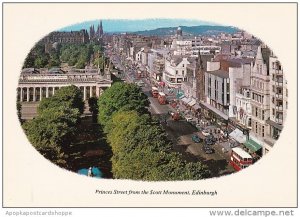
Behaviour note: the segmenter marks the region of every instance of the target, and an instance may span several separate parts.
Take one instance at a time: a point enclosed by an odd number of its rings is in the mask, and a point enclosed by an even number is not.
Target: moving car
[[[214,148],[213,150],[210,146],[204,145],[202,148],[203,151],[207,154],[212,154],[214,152]]]
[[[169,112],[169,113],[174,121],[176,121],[180,120],[180,116],[179,112]]]
[[[200,143],[201,142],[201,138],[197,135],[193,134],[195,135],[192,135],[192,140],[196,143]]]

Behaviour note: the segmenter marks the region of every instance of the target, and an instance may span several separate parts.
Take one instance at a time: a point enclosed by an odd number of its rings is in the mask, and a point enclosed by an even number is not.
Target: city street
[[[197,134],[200,138],[204,139],[205,137],[198,129],[189,122],[183,119],[178,121],[174,121],[169,113],[177,111],[173,107],[168,104],[162,105],[159,103],[157,98],[153,98],[150,92],[151,90],[151,86],[149,80],[141,78],[145,85],[142,88],[143,92],[149,97],[150,105],[150,111],[153,115],[158,116],[164,129],[165,129],[169,139],[173,142],[173,147],[174,151],[179,152],[183,155],[184,159],[189,162],[194,162],[201,161],[209,167],[212,176],[215,177],[227,174],[234,172],[234,170],[229,163],[230,156],[229,153],[223,153],[222,150],[223,146],[216,144],[212,145],[214,152],[210,154],[206,154],[202,149],[204,142],[196,143],[192,140],[192,135]],[[124,73],[119,76],[125,78],[126,82],[132,83],[135,79],[134,75],[137,74],[131,69],[126,69],[127,73]],[[122,65],[119,57],[115,55],[112,59],[114,60],[118,68],[123,69],[126,68]]]

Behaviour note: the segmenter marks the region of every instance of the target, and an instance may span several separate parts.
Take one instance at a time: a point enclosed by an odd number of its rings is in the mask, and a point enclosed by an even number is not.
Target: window
[[[184,64],[182,64],[182,67],[184,67]]]
[[[262,65],[260,65],[259,68],[260,74],[262,74]]]
[[[257,118],[258,114],[258,108],[256,106],[255,111],[255,115]]]
[[[288,109],[288,102],[286,102],[286,109]]]
[[[176,70],[176,75],[178,75],[178,70]]]
[[[262,126],[262,137],[266,136],[265,135],[264,130],[264,126]]]
[[[255,129],[256,133],[258,133],[258,129],[257,122],[255,122]]]
[[[266,119],[265,118],[265,114],[263,109],[262,111],[262,120]]]

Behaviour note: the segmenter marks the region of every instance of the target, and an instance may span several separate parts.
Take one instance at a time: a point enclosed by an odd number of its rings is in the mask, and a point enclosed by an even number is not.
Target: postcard
[[[3,3],[3,207],[206,207],[297,207],[297,3],[23,3]]]

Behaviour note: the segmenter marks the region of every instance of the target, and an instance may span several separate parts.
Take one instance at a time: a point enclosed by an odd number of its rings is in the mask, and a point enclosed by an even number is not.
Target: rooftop
[[[208,71],[207,73],[214,75],[218,77],[225,78],[229,78],[229,72],[227,71],[221,70],[218,70],[214,71]]]

